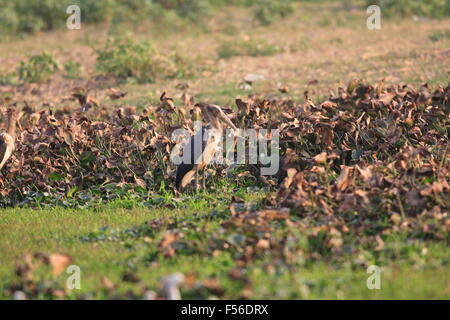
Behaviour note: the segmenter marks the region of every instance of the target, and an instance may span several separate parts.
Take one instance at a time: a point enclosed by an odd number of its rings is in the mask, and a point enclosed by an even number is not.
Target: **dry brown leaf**
[[[285,209],[276,210],[272,210],[268,209],[260,211],[258,213],[259,216],[272,220],[284,220],[289,218],[289,209]]]
[[[165,235],[161,241],[159,245],[160,248],[166,248],[170,246],[177,238],[176,234],[169,232],[165,234]]]
[[[325,163],[327,159],[327,153],[325,152],[321,152],[321,153],[313,157],[314,161],[317,163]]]
[[[101,278],[101,282],[102,284],[107,290],[112,291],[116,289],[116,285],[107,277],[106,276],[102,276]]]
[[[376,235],[375,238],[377,244],[374,249],[376,251],[380,251],[384,248],[385,244],[381,237],[379,236],[381,235]]]
[[[259,249],[269,249],[270,247],[270,241],[266,239],[259,239],[256,246]]]
[[[135,176],[134,178],[136,183],[141,187],[145,189],[147,188],[147,186],[144,180],[139,178]]]
[[[336,186],[339,191],[345,191],[352,183],[352,173],[351,175],[353,168],[351,167],[345,166],[341,166],[342,171],[341,172],[341,173],[336,181]]]
[[[51,265],[52,269],[52,273],[56,276],[62,273],[72,261],[72,258],[67,255],[63,254],[50,254],[48,257],[50,265]]]

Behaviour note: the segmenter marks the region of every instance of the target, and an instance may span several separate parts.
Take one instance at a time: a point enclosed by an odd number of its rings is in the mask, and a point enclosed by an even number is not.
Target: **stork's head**
[[[231,119],[227,116],[219,106],[213,104],[201,103],[196,103],[195,107],[197,107],[201,109],[203,115],[209,123],[210,122],[213,126],[217,127],[220,126],[219,120],[230,126],[233,130],[238,130],[236,126],[232,123]]]

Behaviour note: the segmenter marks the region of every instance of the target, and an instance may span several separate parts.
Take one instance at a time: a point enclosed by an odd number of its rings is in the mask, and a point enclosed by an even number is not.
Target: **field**
[[[3,116],[11,105],[21,113],[16,140],[16,150],[1,171],[0,182],[0,299],[165,299],[164,284],[166,277],[181,272],[180,296],[185,299],[450,299],[450,19],[390,15],[382,20],[382,30],[368,30],[365,2],[290,2],[288,7],[261,7],[229,5],[208,12],[203,18],[183,19],[171,11],[158,18],[135,21],[104,20],[96,24],[83,24],[81,30],[63,29],[15,34],[0,42],[0,106]],[[205,191],[188,190],[180,195],[173,190],[176,168],[169,159],[172,131],[179,127],[191,128],[195,115],[194,103],[202,101],[221,105],[238,127],[280,129],[280,171],[274,176],[260,176],[260,164],[210,165]],[[80,289],[70,289],[66,286],[68,265],[77,265],[81,271]],[[370,290],[367,285],[370,265],[381,269],[381,288]]]

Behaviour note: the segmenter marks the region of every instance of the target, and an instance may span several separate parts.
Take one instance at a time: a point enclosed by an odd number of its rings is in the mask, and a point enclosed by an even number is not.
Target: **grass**
[[[25,253],[46,252],[59,252],[71,255],[84,272],[85,279],[83,283],[87,291],[92,290],[95,286],[94,274],[110,274],[122,270],[111,262],[115,261],[127,254],[127,249],[110,243],[105,243],[95,247],[91,244],[79,241],[78,237],[82,235],[107,225],[113,228],[118,228],[144,221],[146,214],[138,211],[131,212],[116,209],[99,212],[88,211],[80,212],[57,209],[43,211],[23,209],[19,210],[4,210],[1,215],[2,225],[2,260],[8,263],[2,263],[0,271],[3,284],[8,283],[6,279],[11,278],[14,261],[20,261]]]
[[[40,82],[48,80],[50,76],[58,71],[59,67],[58,63],[55,59],[52,54],[45,52],[43,54],[39,55],[32,56],[27,62],[22,62],[18,70],[18,75],[20,80],[26,82]]]
[[[388,17],[408,16],[409,17],[414,15],[419,16],[431,17],[438,18],[445,18],[450,16],[450,6],[448,2],[437,0],[419,1],[421,0],[377,0],[373,1],[366,1],[366,4],[369,5],[375,4],[380,6]]]
[[[66,73],[65,77],[68,78],[73,79],[80,78],[83,69],[82,65],[78,62],[72,61],[70,61],[64,64],[64,69]]]
[[[287,264],[279,261],[268,251],[244,267],[243,275],[230,277],[230,273],[238,267],[234,250],[211,252],[198,239],[215,237],[229,214],[226,208],[230,201],[218,202],[213,211],[222,212],[216,216],[201,216],[211,213],[214,195],[204,194],[185,202],[185,207],[173,209],[163,208],[148,209],[140,208],[126,209],[107,206],[94,210],[79,211],[56,209],[49,210],[5,209],[0,213],[0,259],[2,263],[0,269],[0,292],[4,292],[5,287],[16,279],[13,272],[15,262],[22,262],[22,256],[26,253],[62,253],[71,256],[82,272],[81,289],[69,291],[67,298],[76,297],[106,298],[112,296],[102,283],[101,278],[106,277],[117,286],[114,295],[129,297],[131,293],[138,297],[144,288],[158,291],[163,277],[175,272],[182,272],[196,281],[182,287],[183,298],[244,298],[251,292],[252,299],[362,299],[436,299],[450,297],[450,279],[447,271],[450,255],[444,244],[422,243],[408,244],[400,237],[392,237],[385,247],[394,249],[400,256],[396,259],[378,258],[382,269],[382,290],[369,290],[366,286],[367,276],[366,267],[358,263],[356,257],[350,258],[343,264],[330,263],[325,260],[315,262],[295,260]],[[185,235],[177,250],[176,258],[166,255],[160,244],[166,233],[179,230],[164,225],[157,229],[148,229],[146,222],[156,219],[173,219],[179,223]],[[67,275],[63,273],[57,277],[52,277],[49,270],[43,270],[37,277],[42,282],[53,280],[63,288]],[[256,205],[262,195],[240,192],[245,199]],[[132,273],[138,283],[124,281],[123,276]],[[289,227],[284,225],[276,237],[290,233]],[[224,236],[232,242],[236,234],[227,231]],[[188,253],[190,244],[197,244],[195,254]],[[205,285],[207,279],[217,281],[216,285]],[[305,244],[298,244],[307,250]],[[195,230],[204,230],[200,234]],[[302,236],[297,239],[301,242]]]
[[[250,39],[250,40],[237,41],[235,40],[223,43],[218,49],[218,54],[219,58],[226,59],[237,56],[249,56],[253,57],[264,56],[272,56],[282,52],[281,48],[275,45],[271,45],[264,41],[259,41]]]
[[[140,82],[154,82],[158,76],[172,76],[176,71],[175,63],[170,59],[165,56],[158,53],[149,42],[136,42],[131,38],[127,37],[123,39],[109,39],[106,47],[98,51],[98,57],[96,65],[96,69],[102,74],[111,75],[118,79],[126,80],[130,78],[133,78]]]
[[[134,226],[139,226],[150,220],[165,218],[171,218],[191,220],[193,215],[210,211],[210,206],[216,202],[216,210],[223,210],[228,202],[211,194],[188,197],[178,209],[166,208],[148,209],[143,207],[127,209],[122,208],[130,206],[125,202],[117,201],[95,209],[80,210],[54,209],[46,210],[24,209],[4,209],[0,212],[1,232],[0,258],[3,262],[0,267],[0,298],[4,293],[5,285],[14,280],[14,265],[21,262],[25,253],[33,254],[38,252],[51,253],[63,253],[72,257],[75,264],[79,266],[83,272],[82,289],[78,292],[73,292],[74,297],[95,292],[101,292],[100,276],[106,276],[116,283],[121,283],[121,275],[130,270],[139,269],[138,276],[157,289],[160,278],[174,271],[190,271],[198,269],[203,277],[217,271],[215,266],[220,265],[223,257],[211,260],[205,258],[185,257],[175,264],[171,261],[165,261],[157,268],[152,268],[152,272],[148,272],[148,266],[145,260],[146,252],[145,239],[140,238],[123,240],[114,238],[110,235],[120,234]],[[246,199],[260,199],[262,194],[246,194]],[[65,280],[63,273],[57,280],[63,285]],[[127,283],[122,283],[124,290],[129,290]],[[135,256],[141,256],[137,263],[133,262]],[[48,272],[44,274],[43,279],[50,277]],[[157,243],[158,236],[151,240]]]
[[[432,42],[436,42],[447,39],[450,39],[450,30],[446,30],[444,31],[437,31],[430,35],[429,37]]]

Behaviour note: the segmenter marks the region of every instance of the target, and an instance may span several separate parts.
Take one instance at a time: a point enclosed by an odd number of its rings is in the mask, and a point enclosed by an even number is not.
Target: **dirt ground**
[[[160,51],[168,53],[175,52],[204,66],[204,70],[193,78],[185,81],[177,79],[162,79],[152,84],[123,84],[129,94],[123,103],[142,103],[155,98],[164,90],[176,96],[181,92],[176,87],[181,82],[188,82],[190,94],[223,103],[230,103],[229,94],[244,95],[249,92],[239,89],[239,84],[247,74],[263,75],[266,79],[249,90],[264,94],[276,94],[279,87],[288,87],[290,96],[303,98],[305,90],[309,90],[309,97],[318,98],[356,78],[363,79],[370,83],[376,83],[382,79],[388,84],[399,82],[419,86],[425,83],[447,85],[450,69],[450,38],[434,42],[430,40],[430,35],[450,28],[450,20],[439,21],[422,19],[382,20],[382,30],[367,30],[365,12],[358,7],[344,12],[339,6],[323,5],[301,5],[293,15],[271,26],[256,26],[243,9],[233,9],[217,15],[209,21],[207,32],[192,25],[183,25],[175,32],[150,23],[135,27],[133,37],[151,41]],[[85,67],[81,79],[69,80],[56,73],[48,83],[20,86],[0,86],[0,93],[12,92],[16,99],[38,104],[60,104],[74,86],[83,86],[93,90],[98,99],[102,98],[102,89],[115,85],[113,81],[96,76],[95,66],[96,50],[101,47],[109,35],[119,33],[112,24],[99,27],[85,26],[80,30],[42,33],[0,45],[0,64],[3,70],[14,71],[18,64],[30,55],[48,51],[53,52],[61,63],[71,60],[79,62]],[[259,40],[282,47],[282,53],[271,56],[239,56],[224,60],[218,57],[217,48],[227,41],[244,41],[250,39]]]

